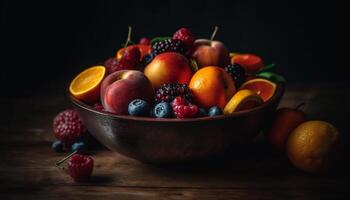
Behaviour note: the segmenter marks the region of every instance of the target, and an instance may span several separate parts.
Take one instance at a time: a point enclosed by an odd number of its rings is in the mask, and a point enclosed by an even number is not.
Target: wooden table
[[[22,98],[8,97],[1,98],[0,145],[1,158],[0,167],[0,199],[62,199],[66,198],[75,199],[140,199],[349,199],[350,190],[349,177],[346,163],[342,164],[330,174],[322,175],[313,175],[301,172],[290,165],[286,156],[277,154],[269,149],[263,140],[258,140],[253,147],[249,147],[244,156],[233,157],[232,162],[221,164],[212,163],[212,166],[198,166],[187,169],[165,169],[144,164],[104,149],[93,151],[95,166],[92,181],[87,183],[76,183],[62,171],[53,164],[68,153],[58,154],[51,151],[50,146],[53,139],[51,128],[52,119],[56,113],[70,105],[64,94],[64,88],[51,86],[49,91],[56,91],[43,95],[38,91],[31,96]],[[350,115],[347,97],[348,85],[294,85],[287,88],[281,106],[293,106],[303,101],[307,102],[305,109],[311,119],[325,119],[335,124],[344,135],[349,134],[348,113]]]

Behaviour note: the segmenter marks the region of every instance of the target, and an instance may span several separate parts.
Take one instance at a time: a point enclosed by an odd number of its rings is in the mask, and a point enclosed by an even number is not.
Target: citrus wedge
[[[245,90],[240,90],[237,92],[235,94],[226,105],[224,109],[224,114],[231,114],[234,112],[253,108],[262,104],[263,104],[263,100],[262,99],[255,91],[244,89]]]
[[[98,100],[100,95],[100,85],[102,81],[106,74],[106,70],[104,66],[94,66],[85,70],[76,76],[71,83],[69,87],[69,90],[72,95],[78,99],[79,99],[86,102],[93,102]]]
[[[246,89],[255,91],[264,101],[265,102],[271,98],[274,94],[276,89],[276,84],[268,80],[260,78],[254,78],[242,84],[243,85],[239,88],[242,89]]]

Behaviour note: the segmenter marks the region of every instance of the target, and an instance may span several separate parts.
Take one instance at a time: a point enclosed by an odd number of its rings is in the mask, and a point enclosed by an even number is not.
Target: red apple
[[[229,51],[228,51],[223,43],[219,41],[214,41],[206,39],[197,39],[194,43],[194,50],[192,56],[196,61],[198,65],[199,68],[207,66],[213,66],[226,67],[229,63],[230,65],[230,60]]]
[[[152,62],[147,65],[144,71],[144,73],[148,78],[151,82],[154,88],[156,89],[160,87],[166,83],[184,83],[188,84],[192,75],[192,71],[188,59],[182,55],[178,53],[172,52],[167,52],[156,56],[152,61]]]
[[[134,70],[120,70],[109,75],[104,79],[101,85],[101,100],[102,104],[106,111],[121,115],[128,113],[128,105],[132,100],[137,99],[142,99],[146,101],[151,104],[154,96],[154,91],[150,81],[148,79],[142,72]]]

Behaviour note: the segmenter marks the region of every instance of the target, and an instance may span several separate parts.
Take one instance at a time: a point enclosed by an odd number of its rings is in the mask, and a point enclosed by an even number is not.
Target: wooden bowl
[[[164,119],[115,115],[113,114],[96,111],[90,106],[69,95],[71,101],[77,110],[88,130],[97,140],[111,150],[146,163],[159,164],[170,164],[202,160],[222,155],[234,147],[241,146],[247,146],[270,120],[279,103],[284,91],[284,84],[279,84],[273,97],[262,105],[253,109],[237,112],[230,115],[226,115],[211,117],[205,117],[189,119]]]

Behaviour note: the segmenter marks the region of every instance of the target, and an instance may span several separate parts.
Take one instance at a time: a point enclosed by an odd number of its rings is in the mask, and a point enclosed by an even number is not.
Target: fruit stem
[[[305,105],[305,102],[303,102],[299,104],[295,107],[295,110],[299,110],[301,107]]]
[[[128,28],[128,34],[127,39],[124,45],[124,48],[127,47],[131,40],[131,36],[132,28],[130,25]]]
[[[55,166],[56,164],[56,167],[60,167],[61,164],[71,157],[79,151],[75,151],[73,152],[64,158],[57,162],[56,162]]]
[[[213,40],[216,35],[216,34],[218,30],[218,26],[215,26],[214,30],[210,38],[211,42]]]

